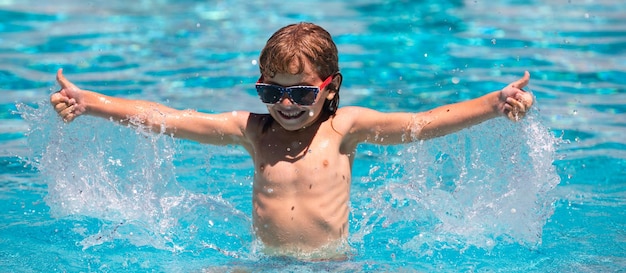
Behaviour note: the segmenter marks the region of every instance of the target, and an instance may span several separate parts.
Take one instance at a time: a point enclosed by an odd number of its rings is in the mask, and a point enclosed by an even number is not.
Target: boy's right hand
[[[57,70],[57,81],[61,87],[61,89],[50,96],[50,102],[55,110],[65,122],[70,122],[86,111],[86,107],[82,94],[83,91],[65,78],[62,73],[62,69]]]

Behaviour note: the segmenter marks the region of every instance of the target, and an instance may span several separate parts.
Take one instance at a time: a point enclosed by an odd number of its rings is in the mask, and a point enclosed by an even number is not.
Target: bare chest
[[[350,157],[339,152],[340,139],[336,137],[313,137],[290,138],[270,137],[261,139],[256,145],[254,159],[255,165],[255,190],[269,193],[291,195],[297,192],[309,192],[313,194],[319,191],[323,192],[327,190],[338,182],[349,184],[350,178]]]

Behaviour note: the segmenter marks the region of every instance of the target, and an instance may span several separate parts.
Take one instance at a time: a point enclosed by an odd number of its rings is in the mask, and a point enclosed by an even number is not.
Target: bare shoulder
[[[391,112],[387,113],[368,108],[360,107],[345,107],[338,110],[336,119],[337,127],[346,132],[346,141],[351,143],[354,142],[360,143],[365,141],[379,144],[396,144],[406,142],[407,136],[411,134],[414,122],[418,119],[418,113],[400,112]]]
[[[337,110],[337,113],[335,119],[335,123],[351,127],[359,126],[369,120],[377,116],[382,113],[369,108],[354,106],[345,106],[347,107],[342,107]]]
[[[334,118],[333,119],[333,126],[339,131],[345,133],[352,133],[360,129],[360,127],[366,126],[366,120],[376,115],[377,111],[368,108],[355,106],[346,106],[338,109]]]
[[[271,122],[272,118],[270,114],[265,113],[263,114],[247,112],[241,112],[247,114],[246,119],[246,127],[249,129],[261,128],[267,124],[265,123]]]
[[[264,114],[245,112],[241,112],[245,114],[245,120],[239,121],[242,122],[246,132],[246,135],[250,138],[255,138],[260,133],[266,130],[271,126],[273,122],[273,118],[268,113]]]
[[[346,107],[341,107],[337,110],[335,115],[333,118],[333,126],[338,127],[351,127],[359,113],[360,112],[365,108],[354,106],[344,106]]]
[[[225,130],[220,133],[222,133],[230,135],[234,137],[234,142],[228,144],[242,144],[246,149],[250,150],[254,142],[256,142],[262,133],[272,125],[273,120],[269,114],[261,114],[244,111],[233,111],[231,112],[226,112],[219,114],[222,117],[217,119],[218,123],[233,125],[231,126],[225,126]]]
[[[344,106],[346,107],[342,107],[337,110],[337,116],[341,116],[343,118],[353,119],[358,117],[363,114],[367,114],[369,112],[376,112],[375,110],[363,107],[355,106]]]

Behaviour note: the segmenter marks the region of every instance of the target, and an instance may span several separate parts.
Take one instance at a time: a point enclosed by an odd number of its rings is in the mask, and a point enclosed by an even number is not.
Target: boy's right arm
[[[244,133],[249,113],[245,112],[238,112],[218,114],[205,114],[190,110],[178,110],[153,102],[138,100],[131,100],[112,97],[90,91],[80,89],[64,77],[60,68],[57,73],[57,80],[61,87],[59,91],[51,95],[50,102],[59,115],[65,122],[70,122],[79,116],[84,114],[106,118],[124,124],[131,124],[145,126],[154,132],[167,134],[175,137],[189,139],[201,142],[221,145],[232,144],[242,144],[244,140]]]

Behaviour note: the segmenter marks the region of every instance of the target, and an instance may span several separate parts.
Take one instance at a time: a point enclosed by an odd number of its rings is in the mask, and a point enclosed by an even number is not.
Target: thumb
[[[520,89],[524,88],[529,82],[530,78],[530,75],[528,71],[525,71],[524,76],[518,80],[510,84],[510,86]]]
[[[57,72],[56,79],[62,89],[75,89],[76,87],[76,86],[64,77],[62,68],[59,68]]]

